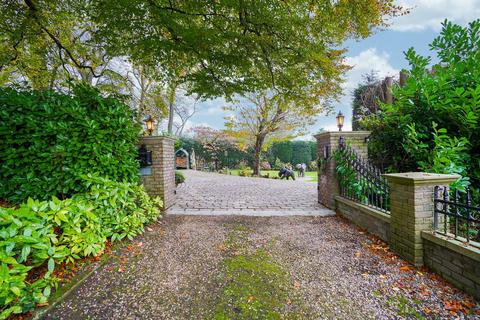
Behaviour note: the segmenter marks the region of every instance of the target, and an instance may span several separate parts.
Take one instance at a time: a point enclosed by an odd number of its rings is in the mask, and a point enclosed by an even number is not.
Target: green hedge
[[[81,175],[92,173],[117,181],[138,182],[138,163],[136,159],[136,143],[141,127],[135,120],[135,113],[131,108],[116,98],[102,97],[97,90],[84,86],[77,86],[71,96],[51,91],[40,92],[34,91],[17,91],[7,88],[0,88],[0,197],[15,202],[25,201],[29,197],[42,200],[49,199],[52,195],[62,199],[79,192],[85,192],[87,188],[82,182]]]
[[[18,208],[0,208],[0,319],[4,319],[13,313],[18,314],[33,310],[37,304],[45,303],[58,280],[52,275],[57,264],[73,262],[77,259],[102,254],[108,237],[113,241],[122,239],[126,237],[131,239],[144,231],[144,225],[159,218],[162,201],[158,198],[150,198],[141,186],[135,184],[115,182],[104,178],[89,175],[82,178],[89,191],[83,194],[76,194],[73,198],[62,200],[54,197],[49,202],[30,199]],[[45,266],[46,273],[41,273]],[[37,275],[32,282],[32,275]]]
[[[183,173],[179,171],[175,171],[175,183],[177,186],[182,183],[185,182],[185,177]]]

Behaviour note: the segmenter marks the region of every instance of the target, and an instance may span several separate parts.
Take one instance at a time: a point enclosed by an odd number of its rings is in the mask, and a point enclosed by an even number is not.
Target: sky
[[[334,112],[329,115],[320,115],[316,123],[311,129],[312,135],[322,129],[329,131],[337,131],[335,116],[340,110],[345,116],[344,131],[351,130],[351,119],[352,113],[351,108],[352,92],[362,80],[362,76],[374,69],[380,78],[387,76],[398,76],[399,71],[404,68],[408,68],[408,64],[404,57],[404,52],[412,46],[421,55],[434,57],[428,46],[441,30],[441,22],[447,19],[464,26],[469,22],[480,17],[480,0],[401,0],[395,2],[406,8],[411,8],[411,13],[406,16],[398,17],[392,20],[392,24],[388,29],[378,32],[366,39],[355,41],[349,40],[345,42],[345,46],[348,50],[346,54],[346,63],[353,68],[346,73],[343,88],[343,95],[334,105]],[[224,117],[228,115],[222,108],[227,103],[221,98],[202,102],[198,106],[197,112],[188,122],[186,128],[199,125],[204,125],[219,129],[224,128]],[[310,135],[301,138],[310,139]]]

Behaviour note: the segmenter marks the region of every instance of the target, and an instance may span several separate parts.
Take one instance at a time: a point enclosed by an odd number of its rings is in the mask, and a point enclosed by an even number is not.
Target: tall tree
[[[386,103],[393,104],[392,85],[399,83],[393,80],[393,77],[387,77],[383,80],[379,79],[377,74],[374,70],[369,73],[363,75],[363,82],[358,85],[353,94],[352,109],[352,126],[353,130],[362,130],[363,128],[361,123],[364,118],[379,111],[381,104]]]
[[[163,84],[158,81],[157,70],[147,66],[131,64],[124,67],[129,69],[126,75],[129,83],[128,89],[129,93],[131,106],[140,110],[140,115],[147,115],[152,116],[153,119],[157,120],[164,118],[168,111],[166,103],[162,97],[163,89]]]
[[[96,86],[105,91],[118,92],[120,87],[124,87],[126,83],[124,78],[115,70],[115,57],[109,56],[101,44],[94,39],[96,28],[94,23],[82,14],[81,1],[77,2],[66,1],[56,6],[51,3],[42,5],[42,10],[38,10],[37,2],[25,1],[23,6],[16,1],[16,11],[9,7],[13,1],[7,1],[0,6],[5,12],[0,13],[0,30],[11,36],[18,35],[13,49],[8,47],[8,37],[4,37],[5,42],[0,45],[0,84],[24,84],[36,90],[56,89],[63,90],[68,89],[69,82],[74,81],[81,82]],[[13,22],[1,18],[8,18],[8,12],[16,12],[15,18],[20,20],[22,29],[18,30]],[[26,9],[27,15],[22,15]]]
[[[327,92],[339,91],[338,81],[345,68],[341,62],[343,50],[338,48],[345,39],[351,37],[367,37],[376,27],[385,25],[389,17],[403,11],[390,0],[357,0],[335,1],[328,0],[268,1],[237,0],[229,1],[200,1],[194,0],[176,1],[166,0],[96,1],[30,0],[5,0],[0,5],[0,23],[2,46],[0,50],[0,69],[14,61],[22,48],[35,44],[38,39],[46,37],[54,42],[65,58],[78,68],[88,70],[94,78],[99,76],[99,72],[92,63],[79,59],[67,41],[53,31],[66,19],[92,20],[95,26],[92,35],[97,43],[102,44],[109,56],[127,56],[141,65],[162,66],[163,76],[171,76],[179,65],[188,70],[182,77],[182,81],[191,83],[190,90],[199,94],[203,97],[224,95],[229,96],[235,93],[268,90],[273,87],[284,95],[297,98],[315,99]],[[304,88],[311,88],[308,98],[304,96]]]
[[[198,107],[197,108],[198,99],[187,99],[184,95],[177,100],[179,100],[174,106],[174,112],[177,117],[177,121],[172,122],[175,129],[174,135],[181,136],[188,122],[193,116],[196,112]]]
[[[287,100],[282,96],[269,94],[265,92],[255,94],[250,94],[245,96],[246,101],[225,107],[224,109],[235,113],[235,116],[226,118],[226,132],[245,146],[251,146],[254,150],[254,154],[253,175],[259,175],[260,171],[260,161],[261,153],[271,142],[294,137],[305,133],[306,128],[314,123],[315,117],[324,109],[324,105],[312,105],[304,104],[301,98],[302,103]]]

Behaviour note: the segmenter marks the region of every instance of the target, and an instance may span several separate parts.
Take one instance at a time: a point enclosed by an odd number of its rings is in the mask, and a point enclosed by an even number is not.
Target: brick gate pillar
[[[168,137],[151,136],[147,137],[142,137],[139,142],[139,146],[144,145],[148,151],[152,151],[152,166],[141,168],[140,173],[141,177],[141,181],[147,193],[152,196],[157,196],[161,197],[164,203],[164,210],[167,209],[173,205],[175,200],[175,178],[174,147],[175,139]]]
[[[333,153],[339,146],[339,140],[342,136],[348,144],[361,156],[366,159],[368,158],[367,139],[371,132],[367,131],[353,131],[343,132],[326,132],[315,135],[317,141],[318,159],[318,183],[317,187],[318,191],[318,202],[327,207],[335,211],[335,197],[339,195],[339,186],[335,171],[336,164],[332,157]]]
[[[433,229],[434,191],[434,186],[447,186],[459,178],[459,175],[436,174],[417,172],[410,172],[408,173],[397,173],[384,175],[388,182],[390,187],[391,210],[389,244],[391,249],[404,259],[417,266],[423,265],[423,243],[421,235],[421,231],[430,231]]]

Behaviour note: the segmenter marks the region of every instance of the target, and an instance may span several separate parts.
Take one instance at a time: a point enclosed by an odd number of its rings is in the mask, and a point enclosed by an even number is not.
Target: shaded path
[[[444,308],[444,301],[468,301],[468,296],[444,284],[436,277],[424,271],[412,270],[400,271],[405,262],[388,253],[387,249],[352,225],[337,217],[236,217],[228,216],[212,217],[168,215],[160,223],[156,224],[143,236],[137,238],[126,248],[115,254],[113,258],[43,319],[210,319],[222,293],[223,283],[219,282],[225,257],[224,242],[235,227],[239,225],[249,229],[248,246],[253,249],[264,247],[288,271],[292,289],[300,297],[301,305],[299,319],[399,319],[449,317],[449,313]]]
[[[293,181],[274,179],[243,177],[189,170],[183,172],[186,177],[186,182],[178,187],[176,204],[168,210],[168,214],[221,215],[284,216],[289,215],[322,216],[334,215],[334,212],[318,204],[317,189],[317,184],[304,179]]]

